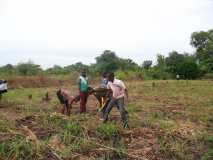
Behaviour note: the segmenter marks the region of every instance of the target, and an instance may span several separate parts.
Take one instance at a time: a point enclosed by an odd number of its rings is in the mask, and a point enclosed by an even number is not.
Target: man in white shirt
[[[108,93],[107,91],[107,96],[108,98],[110,94],[112,95],[109,103],[103,113],[103,121],[104,123],[107,122],[108,118],[108,114],[109,114],[113,106],[116,106],[118,109],[121,115],[122,121],[123,119],[124,127],[127,128],[128,128],[128,114],[124,106],[124,98],[126,94],[128,100],[128,92],[125,85],[121,80],[117,79],[114,77],[114,73],[110,73],[108,77],[108,81],[109,80],[107,85]]]

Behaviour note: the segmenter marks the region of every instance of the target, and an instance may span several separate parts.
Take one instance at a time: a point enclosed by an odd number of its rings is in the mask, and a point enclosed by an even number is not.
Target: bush
[[[123,80],[127,77],[127,74],[124,72],[120,70],[116,71],[115,74],[116,78]]]
[[[135,71],[132,70],[126,71],[119,70],[115,72],[116,79],[117,78],[122,80],[133,79],[144,79],[144,72],[141,71],[143,70]]]
[[[184,79],[195,79],[199,77],[200,75],[200,71],[198,66],[195,62],[191,61],[184,61],[186,62],[182,62],[179,67],[178,70],[178,74],[182,76],[183,76]]]
[[[36,75],[41,71],[42,71],[39,65],[36,65],[31,62],[26,62],[28,63],[22,63],[18,64],[16,68],[19,74],[22,75]]]

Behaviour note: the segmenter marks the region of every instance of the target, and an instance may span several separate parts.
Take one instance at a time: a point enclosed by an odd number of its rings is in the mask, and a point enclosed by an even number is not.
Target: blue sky
[[[146,60],[155,60],[157,52],[166,55],[173,50],[181,52],[194,52],[193,48],[189,45],[191,32],[197,31],[213,29],[213,0],[161,0],[159,1],[153,0],[77,0],[12,0],[0,0],[0,65],[4,65],[9,63],[14,64],[31,60],[35,63],[40,64],[45,68],[50,67],[55,64],[64,66],[81,61],[88,64],[96,62],[94,58],[101,54],[106,48],[115,51],[119,57],[130,58],[139,64]]]

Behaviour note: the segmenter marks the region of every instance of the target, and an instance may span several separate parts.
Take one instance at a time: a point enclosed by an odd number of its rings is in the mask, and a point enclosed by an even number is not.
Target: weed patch
[[[113,137],[113,136],[117,136],[118,134],[117,126],[115,124],[111,123],[104,123],[106,124],[101,124],[97,129],[97,130],[100,135],[100,137],[109,139]]]

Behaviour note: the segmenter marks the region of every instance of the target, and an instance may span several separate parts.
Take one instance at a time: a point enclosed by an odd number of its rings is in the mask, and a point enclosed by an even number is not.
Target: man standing
[[[104,123],[107,122],[108,118],[108,114],[109,114],[113,106],[116,106],[119,111],[121,115],[122,120],[124,124],[124,128],[129,128],[128,123],[128,114],[124,106],[124,98],[126,93],[127,98],[128,100],[128,92],[125,85],[121,80],[117,79],[114,77],[114,73],[110,73],[108,76],[108,80],[107,89],[108,89],[107,96],[108,98],[111,94],[112,97],[109,102],[105,110],[104,109],[103,117],[103,121]]]
[[[78,82],[79,89],[80,95],[80,113],[86,112],[86,106],[88,95],[88,87],[89,89],[88,84],[88,77],[86,76],[86,72],[87,71],[83,70],[80,77],[79,77],[77,82]]]

